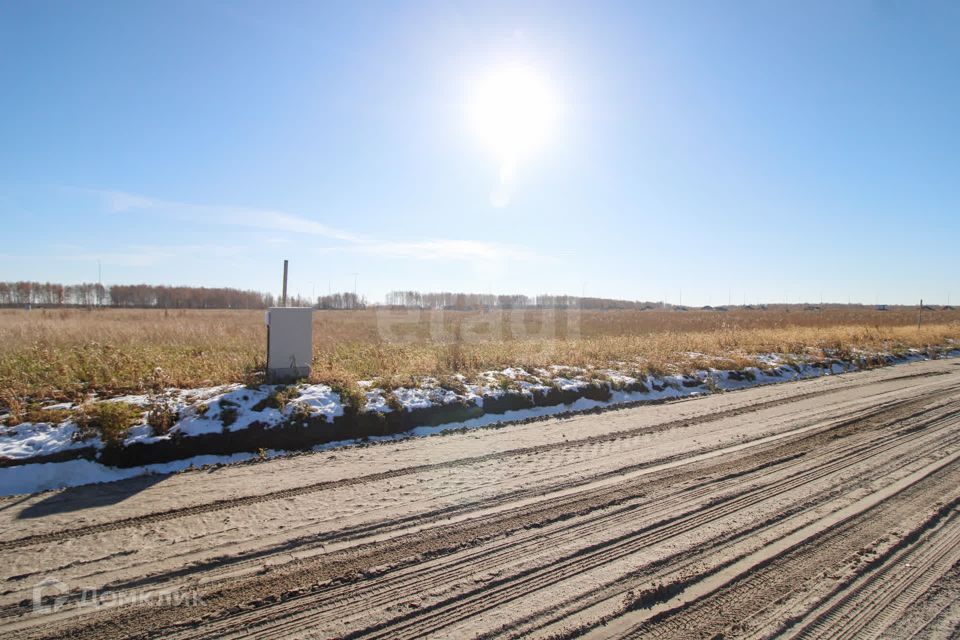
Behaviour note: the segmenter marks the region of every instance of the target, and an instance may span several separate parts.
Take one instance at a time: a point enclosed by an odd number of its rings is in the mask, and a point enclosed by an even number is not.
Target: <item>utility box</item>
[[[284,307],[273,307],[266,312],[267,337],[267,381],[271,383],[290,382],[309,375],[312,358],[312,308]]]

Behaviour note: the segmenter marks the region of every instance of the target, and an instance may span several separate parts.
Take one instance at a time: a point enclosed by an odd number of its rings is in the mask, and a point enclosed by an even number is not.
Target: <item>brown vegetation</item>
[[[116,444],[122,441],[131,426],[138,424],[142,419],[143,413],[141,408],[122,402],[99,402],[81,405],[78,410],[72,413],[72,417],[76,422],[84,438],[98,436],[105,442],[111,444]]]
[[[453,373],[469,374],[509,366],[535,367],[556,364],[606,367],[615,362],[632,371],[671,371],[707,366],[726,368],[743,366],[754,353],[850,355],[854,350],[889,351],[941,345],[960,338],[960,312],[952,310],[925,311],[923,328],[917,329],[916,310],[876,311],[872,309],[839,307],[817,311],[787,310],[687,311],[636,310],[578,311],[521,309],[486,312],[391,310],[326,311],[314,313],[314,379],[331,382],[357,396],[355,380],[432,375],[446,379]],[[254,381],[264,361],[265,331],[262,311],[224,310],[34,310],[0,310],[0,407],[52,398],[76,400],[91,392],[105,394]]]

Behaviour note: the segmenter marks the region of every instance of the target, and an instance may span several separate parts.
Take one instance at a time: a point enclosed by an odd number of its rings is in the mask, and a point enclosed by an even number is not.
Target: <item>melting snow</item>
[[[460,422],[417,428],[402,434],[371,438],[376,441],[428,435],[454,427],[472,428],[502,422],[641,400],[657,400],[702,395],[717,390],[731,390],[857,370],[859,357],[891,356],[887,354],[856,354],[853,361],[832,363],[827,367],[788,361],[773,353],[752,357],[765,368],[750,367],[737,371],[703,370],[691,375],[645,376],[640,380],[613,369],[595,370],[618,387],[643,382],[648,391],[612,390],[610,400],[600,401],[581,398],[568,405],[546,406],[486,415]],[[313,415],[322,415],[329,421],[344,414],[340,396],[327,385],[298,385],[281,409],[265,406],[280,387],[267,385],[256,388],[233,385],[184,390],[171,390],[159,398],[177,412],[179,419],[167,435],[157,436],[145,420],[129,430],[124,444],[149,443],[171,438],[176,433],[186,437],[244,429],[257,422],[270,427],[284,423],[296,412],[305,410]],[[440,387],[434,378],[421,379],[419,387],[394,389],[392,395],[405,411],[464,401],[482,407],[484,398],[499,398],[508,393],[543,393],[554,387],[564,391],[576,391],[593,384],[588,371],[580,368],[554,365],[529,371],[515,367],[481,373],[472,385],[462,376],[458,377],[467,391],[462,394]],[[117,470],[86,459],[55,463],[38,463],[0,468],[0,494],[6,495],[117,480],[150,473],[170,473],[198,465],[235,462],[256,457],[255,453],[226,456],[202,456],[166,463]],[[87,447],[103,448],[100,438],[81,440],[77,425],[68,420],[59,424],[27,423],[0,429],[0,458],[19,460]],[[366,396],[366,411],[391,412],[386,393],[371,381],[360,381]],[[109,399],[144,407],[158,400],[140,394]],[[897,362],[909,362],[928,358],[927,353],[913,348]],[[357,443],[355,439],[316,446],[318,451]],[[960,357],[960,349],[954,349],[945,357]],[[500,381],[510,380],[510,390],[502,388]],[[47,408],[72,408],[70,404],[58,404]]]
[[[72,449],[91,446],[91,441],[80,441],[79,436],[79,430],[74,423],[67,421],[60,424],[36,423],[25,423],[12,427],[0,429],[0,457],[15,459],[21,459],[52,454]],[[96,445],[100,444],[97,438]]]

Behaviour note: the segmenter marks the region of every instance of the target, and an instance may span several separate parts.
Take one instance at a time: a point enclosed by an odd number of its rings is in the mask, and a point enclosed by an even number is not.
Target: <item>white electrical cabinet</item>
[[[266,314],[268,343],[267,348],[267,381],[273,383],[289,382],[309,375],[312,358],[312,308],[284,307],[269,308]]]

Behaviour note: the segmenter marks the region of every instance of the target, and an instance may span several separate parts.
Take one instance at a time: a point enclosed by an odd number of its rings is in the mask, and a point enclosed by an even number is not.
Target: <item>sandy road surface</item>
[[[644,637],[937,638],[960,634],[960,362],[936,361],[766,387],[690,400],[255,463],[0,500],[0,633],[5,637],[301,637],[386,638]]]

